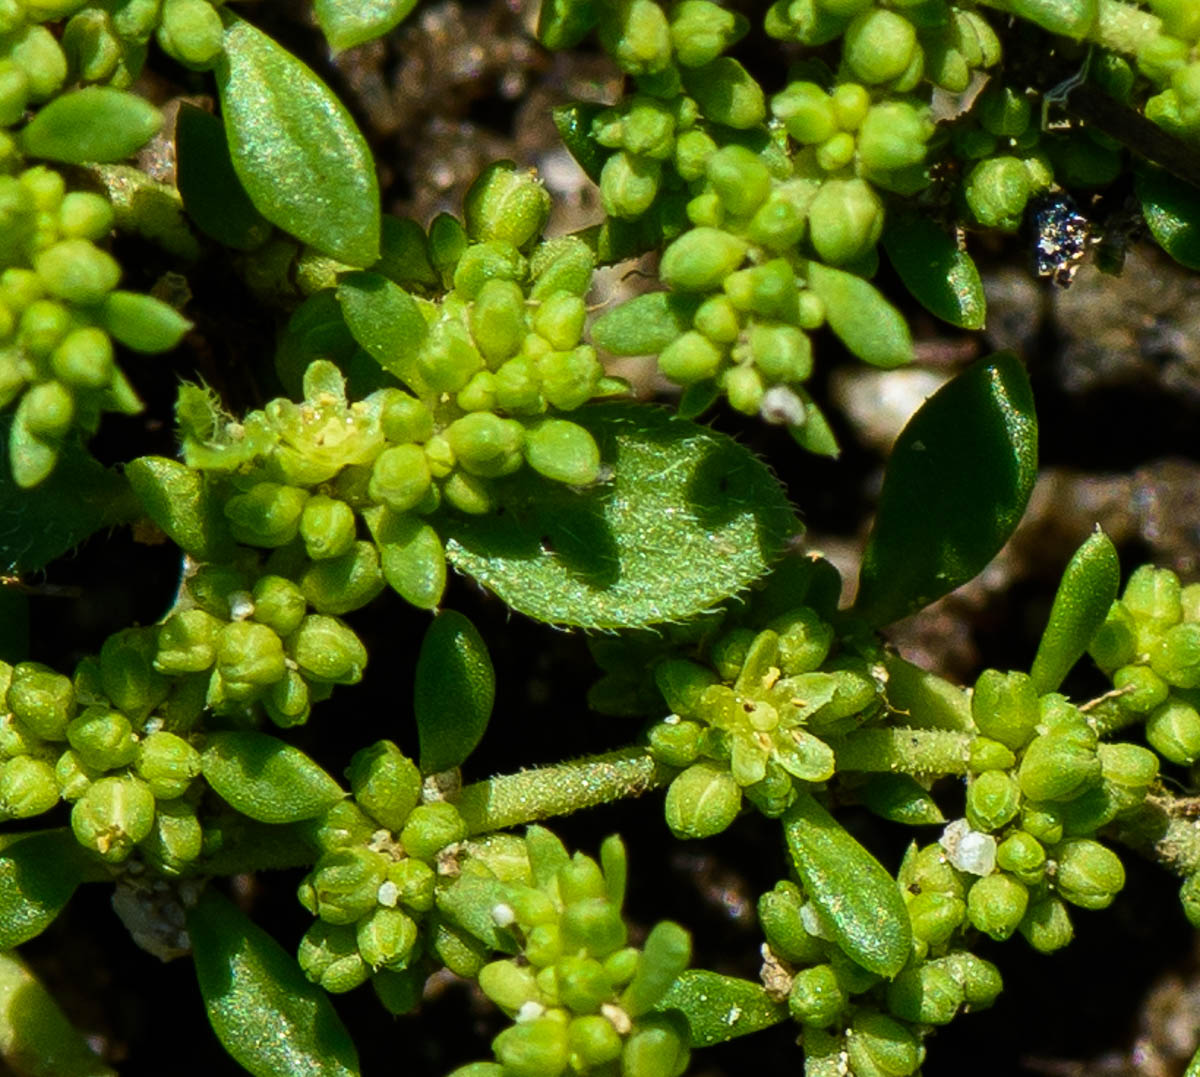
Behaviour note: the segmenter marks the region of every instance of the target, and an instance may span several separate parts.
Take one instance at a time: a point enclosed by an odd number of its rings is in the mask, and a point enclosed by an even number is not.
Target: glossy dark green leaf
[[[1189,269],[1200,270],[1200,190],[1184,182],[1164,170],[1145,163],[1135,171],[1135,189],[1146,223],[1158,244],[1175,260]]]
[[[762,986],[756,983],[706,970],[687,970],[682,973],[655,1008],[659,1011],[677,1010],[682,1012],[689,1026],[692,1047],[706,1047],[765,1029],[788,1018],[787,1004],[771,1001]]]
[[[401,22],[415,6],[416,0],[314,0],[313,7],[318,23],[327,40],[334,50],[339,51],[382,37]]]
[[[379,256],[380,216],[378,185],[370,149],[345,107],[309,68],[260,31],[223,8],[226,27],[224,55],[215,70],[229,150],[234,169],[256,209],[269,221],[324,253],[353,266],[371,265]]]
[[[402,288],[376,272],[358,272],[345,275],[340,281],[336,294],[345,322],[355,339],[380,365],[419,393],[425,385],[416,370],[416,360],[419,348],[427,333],[427,324],[416,301]]]
[[[272,226],[255,208],[237,176],[230,155],[224,127],[219,118],[187,104],[180,107],[176,126],[177,186],[187,214],[198,229],[222,245],[238,250],[251,251],[262,245],[270,235]]]
[[[187,918],[200,990],[213,1029],[229,1054],[255,1077],[353,1077],[359,1073],[357,1053],[326,992],[306,978],[293,957],[229,901],[210,889],[204,892]]]
[[[211,734],[207,739],[202,758],[202,773],[209,785],[234,808],[253,819],[268,823],[288,823],[317,816],[346,795],[336,780],[301,750],[271,735],[254,731],[229,731]]]
[[[1093,636],[1104,622],[1117,595],[1120,582],[1120,565],[1116,549],[1105,533],[1097,527],[1072,557],[1062,577],[1030,673],[1038,694],[1056,691],[1069,671],[1082,656]]]
[[[867,363],[882,368],[893,368],[911,362],[913,355],[911,335],[904,316],[867,280],[860,276],[810,261],[808,272],[808,285],[823,302],[828,325],[849,351]]]
[[[36,494],[18,487],[12,476],[8,456],[10,416],[0,417],[0,570],[26,572],[37,570],[105,527],[137,519],[141,510],[125,479],[116,471],[104,468],[73,439],[62,445],[54,471],[36,487]]]
[[[1021,518],[1037,475],[1037,425],[1030,385],[1022,364],[1010,353],[999,353],[968,368],[933,394],[915,414],[896,441],[886,472],[875,522],[869,536],[860,574],[856,611],[874,626],[885,625],[930,603],[977,575],[1001,548]]]
[[[592,121],[603,111],[605,106],[583,102],[573,102],[567,105],[557,107],[552,110],[552,116],[559,135],[568,151],[590,179],[598,185],[605,160],[612,151],[600,146],[591,136]]]
[[[82,852],[69,829],[36,832],[6,845],[0,853],[0,950],[10,949],[37,936],[56,918],[84,877],[81,861]]]
[[[859,792],[863,804],[881,818],[906,825],[927,825],[945,823],[945,818],[928,791],[908,774],[873,774]]]
[[[960,250],[955,237],[927,215],[916,213],[890,213],[883,237],[883,245],[894,268],[907,288],[924,307],[939,318],[959,328],[978,330],[984,326],[986,318],[986,301],[982,282],[974,261],[966,251]]]
[[[893,977],[906,965],[911,953],[911,927],[908,912],[895,880],[861,844],[809,794],[801,793],[782,818],[789,853],[805,892],[828,923],[842,951],[861,966],[884,977]]]
[[[475,748],[487,727],[495,697],[495,676],[486,644],[470,620],[455,610],[443,610],[434,619],[424,636],[418,658],[414,681],[414,712],[418,728],[420,769],[428,775],[460,765]]]
[[[591,431],[600,448],[603,468],[613,477],[583,492],[524,472],[496,486],[503,512],[481,518],[446,514],[438,523],[451,562],[520,612],[540,620],[606,630],[687,618],[743,589],[764,574],[798,526],[783,491],[766,467],[742,446],[706,428],[643,405],[610,404],[577,409],[570,417]]]
[[[20,135],[22,149],[29,156],[75,164],[119,161],[131,156],[161,128],[162,114],[142,96],[108,87],[90,86],[60,95],[41,108]]]

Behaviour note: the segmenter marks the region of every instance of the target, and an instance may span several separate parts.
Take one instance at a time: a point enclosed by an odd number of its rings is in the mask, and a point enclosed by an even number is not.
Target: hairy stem
[[[464,788],[457,806],[473,835],[527,823],[642,794],[667,784],[677,772],[654,761],[644,747],[633,746],[600,755],[477,782]]]
[[[1200,869],[1200,800],[1193,797],[1180,797],[1164,794],[1160,796],[1148,797],[1140,809],[1115,824],[1113,831],[1116,838],[1123,844],[1181,876],[1190,875]]]
[[[920,777],[930,777],[966,773],[971,735],[952,731],[904,728],[873,728],[860,730],[839,738],[830,738],[829,743],[835,753],[837,771],[884,772],[903,772]]]

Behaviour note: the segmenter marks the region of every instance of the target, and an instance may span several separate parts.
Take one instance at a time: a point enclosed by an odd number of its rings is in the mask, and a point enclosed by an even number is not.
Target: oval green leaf
[[[418,657],[414,683],[414,711],[418,728],[420,770],[426,774],[436,773],[460,765],[476,747],[487,727],[495,697],[495,676],[486,644],[476,628],[467,617],[453,610],[443,610],[437,615],[425,634]]]
[[[608,404],[578,409],[571,418],[592,432],[611,480],[581,492],[522,471],[496,488],[503,511],[483,518],[445,514],[438,522],[450,561],[521,613],[546,622],[602,629],[628,628],[689,617],[738,592],[763,575],[799,527],[783,491],[766,466],[733,440],[659,409],[638,405]]]
[[[615,355],[625,356],[658,354],[691,327],[693,317],[699,305],[698,297],[668,291],[644,293],[602,314],[591,327],[592,343]]]
[[[302,751],[270,735],[254,731],[217,732],[209,736],[202,758],[202,773],[212,788],[235,809],[251,818],[268,823],[288,823],[314,817],[332,806],[346,795],[334,778]]]
[[[211,1025],[225,1048],[238,1063],[256,1077],[358,1077],[359,1070],[357,1054],[352,1041],[324,991],[305,977],[295,960],[273,938],[250,921],[235,905],[209,889],[188,913],[187,926],[192,942],[198,982]]]
[[[786,1003],[771,1001],[762,986],[756,983],[706,970],[689,970],[681,973],[656,1007],[657,1012],[676,1010],[683,1014],[689,1025],[691,1046],[706,1047],[765,1029],[789,1018]]]
[[[261,246],[271,234],[271,225],[255,208],[234,170],[223,124],[216,116],[186,104],[180,107],[176,129],[177,168],[176,181],[186,212],[197,228],[222,245],[238,250],[249,251]]]
[[[831,926],[837,942],[847,956],[868,970],[891,979],[905,966],[911,954],[911,925],[906,906],[894,878],[810,794],[801,793],[782,818],[789,853],[808,897]]]
[[[262,216],[302,241],[351,266],[368,266],[379,257],[380,218],[379,193],[373,158],[363,136],[341,102],[309,68],[259,30],[223,9],[226,26],[224,53],[215,70],[231,160],[240,182]]]
[[[1030,673],[1039,695],[1056,691],[1069,671],[1082,656],[1095,633],[1104,622],[1117,594],[1120,582],[1120,566],[1116,548],[1098,526],[1072,557],[1062,577]]]
[[[889,369],[909,363],[913,357],[912,341],[907,322],[899,311],[868,281],[857,275],[814,262],[808,264],[808,285],[824,304],[827,323],[849,351],[871,365]]]
[[[945,823],[945,817],[928,791],[909,775],[899,773],[873,774],[859,792],[864,805],[875,814],[887,820],[905,825],[929,825]]]
[[[856,612],[874,626],[887,624],[929,604],[975,576],[1003,546],[1022,516],[1037,474],[1037,425],[1031,388],[1023,365],[1008,352],[975,363],[932,395],[914,415],[896,441],[886,472],[875,522],[869,535],[860,573]]]
[[[314,0],[313,7],[318,23],[330,46],[337,52],[381,37],[400,23],[413,9],[417,0]]]
[[[131,156],[145,144],[162,126],[162,113],[142,97],[109,87],[91,86],[61,95],[39,110],[20,135],[22,149],[29,156],[75,164],[119,161]]]
[[[8,844],[0,854],[0,951],[11,949],[37,936],[56,918],[84,877],[80,848],[69,829],[37,832]]]
[[[956,327],[972,330],[982,329],[986,320],[986,301],[981,278],[973,260],[966,251],[960,250],[956,238],[927,216],[915,213],[890,213],[883,237],[883,245],[894,268],[909,291],[931,314]]]
[[[1144,163],[1135,173],[1135,193],[1140,202],[1144,218],[1155,240],[1175,260],[1189,269],[1200,270],[1200,190],[1177,178],[1164,170]]]
[[[223,561],[233,556],[234,544],[226,519],[203,474],[177,461],[161,457],[148,456],[135,459],[125,466],[125,475],[147,514],[171,540],[200,561]]]
[[[427,323],[416,301],[403,289],[384,276],[374,272],[358,272],[345,275],[339,282],[336,297],[346,324],[357,343],[371,355],[381,367],[394,375],[419,394],[425,390],[425,384],[416,369],[417,354],[428,332]]]

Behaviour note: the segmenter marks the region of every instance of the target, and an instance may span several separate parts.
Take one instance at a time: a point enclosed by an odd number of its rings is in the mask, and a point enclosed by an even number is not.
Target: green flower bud
[[[464,213],[467,232],[472,241],[502,240],[520,248],[534,240],[544,227],[551,208],[551,199],[534,172],[519,170],[512,161],[497,161],[487,167],[474,182],[464,198]]]
[[[1062,900],[1055,896],[1050,896],[1032,904],[1020,926],[1020,932],[1034,949],[1042,953],[1051,953],[1068,944],[1073,936],[1073,928],[1068,910]]]
[[[525,459],[534,470],[549,479],[577,486],[583,486],[595,481],[600,469],[599,449],[589,431],[575,423],[555,418],[545,418],[531,423],[526,429],[524,449]]]
[[[60,231],[65,237],[98,240],[108,235],[114,225],[114,212],[111,203],[101,195],[84,191],[74,191],[65,195],[58,209]]]
[[[496,369],[501,363],[517,354],[528,331],[525,307],[525,296],[520,287],[513,280],[495,279],[484,283],[470,309],[469,322],[472,335],[477,346],[491,368]]]
[[[924,162],[927,142],[933,133],[934,126],[927,107],[914,105],[903,101],[892,101],[872,106],[861,123],[857,139],[858,156],[863,166],[872,171],[887,171],[911,167]]]
[[[1011,156],[997,156],[984,159],[972,167],[964,182],[964,192],[968,207],[981,225],[1006,231],[1016,231],[1031,193],[1028,174],[1021,160]]]
[[[1054,876],[1054,886],[1065,900],[1083,908],[1100,910],[1109,906],[1124,885],[1125,875],[1120,859],[1110,850],[1096,841],[1084,838],[1065,840],[1053,850],[1058,869]]]
[[[1186,877],[1180,889],[1180,901],[1188,921],[1195,927],[1200,926],[1200,874],[1194,873]]]
[[[1103,777],[1107,780],[1123,787],[1140,790],[1148,788],[1158,778],[1159,762],[1154,753],[1137,745],[1127,743],[1099,744],[1098,751]]]
[[[353,510],[343,501],[321,495],[311,497],[305,504],[299,526],[299,533],[309,557],[315,561],[342,556],[352,549],[356,535],[356,522]]]
[[[897,79],[904,74],[913,60],[918,48],[915,28],[908,20],[894,12],[881,8],[873,8],[856,16],[846,29],[843,44],[843,61],[857,78],[868,85],[875,85]]]
[[[749,341],[751,354],[760,371],[770,380],[784,383],[805,381],[811,375],[813,366],[811,344],[806,334],[792,325],[755,323],[751,329]]]
[[[658,193],[661,180],[661,162],[656,159],[619,150],[607,159],[601,172],[600,181],[601,200],[606,213],[611,217],[629,220],[636,219],[649,209]]]
[[[193,806],[183,800],[159,800],[157,804],[153,830],[139,845],[143,853],[156,870],[167,876],[179,875],[200,856],[203,850],[203,829]]]
[[[63,799],[69,801],[78,800],[86,791],[90,784],[102,776],[102,772],[87,766],[74,750],[69,749],[61,754],[55,765],[55,779]]]
[[[288,636],[299,627],[307,610],[307,600],[297,584],[283,577],[275,575],[263,575],[255,583],[252,595],[254,607],[254,620],[269,627],[282,637]]]
[[[460,463],[469,473],[482,477],[494,477],[510,474],[520,466],[522,445],[525,432],[521,424],[513,420],[501,418],[492,413],[473,413],[456,420],[445,431],[447,439]]]
[[[750,25],[743,15],[727,10],[708,0],[684,0],[673,7],[671,13],[671,36],[677,62],[686,67],[696,67],[711,62],[747,32]]]
[[[8,59],[0,63],[0,123],[5,127],[13,127],[20,123],[28,103],[30,87],[28,78],[22,69]]]
[[[1146,737],[1151,746],[1168,761],[1183,765],[1189,765],[1200,757],[1200,714],[1195,707],[1179,698],[1172,698],[1153,710],[1146,723]]]
[[[574,348],[581,338],[586,317],[586,307],[582,298],[572,293],[564,291],[548,295],[534,313],[533,325],[536,332],[550,342],[554,349],[562,351]]]
[[[1151,666],[1155,673],[1170,685],[1183,688],[1200,687],[1200,623],[1181,623],[1171,627],[1160,637],[1150,653]]]
[[[830,180],[823,184],[809,207],[809,228],[812,245],[822,260],[833,265],[840,265],[857,259],[873,249],[882,232],[883,218],[882,203],[870,185],[860,179]]]
[[[675,142],[674,161],[676,172],[684,179],[689,182],[700,179],[704,175],[707,161],[717,149],[716,143],[708,133],[698,129],[694,129],[680,133]]]
[[[282,728],[288,728],[306,723],[311,711],[312,694],[305,679],[295,670],[288,669],[284,677],[270,686],[267,693],[261,701],[268,716],[273,723]]]
[[[743,146],[733,144],[724,147],[708,157],[706,164],[707,179],[728,213],[740,217],[749,217],[761,206],[771,191],[772,183],[768,168],[759,155]]]
[[[959,897],[935,890],[925,890],[908,900],[908,909],[914,936],[932,946],[942,945],[951,938],[967,917],[967,904]]]
[[[833,100],[822,87],[812,82],[799,81],[790,83],[785,90],[771,98],[771,110],[778,119],[783,122],[789,134],[799,143],[812,145],[823,143],[837,133],[839,126]]]
[[[479,972],[479,986],[485,995],[512,1017],[525,1003],[537,1001],[540,993],[536,983],[534,969],[527,965],[518,965],[512,960],[498,960],[485,965]]]
[[[273,548],[285,546],[297,536],[302,513],[309,496],[305,490],[270,482],[259,482],[246,493],[235,495],[225,503],[224,512],[230,523],[233,534],[237,541],[254,546]]]
[[[69,332],[56,347],[50,357],[51,367],[56,377],[66,384],[87,389],[100,389],[108,385],[112,378],[114,367],[113,350],[110,338],[103,330],[95,327],[85,327]]]
[[[48,762],[28,755],[20,755],[6,761],[0,768],[0,817],[7,819],[21,819],[36,816],[51,809],[58,803],[60,796],[55,767]]]
[[[880,1073],[895,1077],[904,1077],[915,1072],[920,1062],[920,1048],[914,1035],[898,1022],[882,1014],[864,1009],[856,1014],[847,1032],[845,1042],[850,1064],[855,1073],[869,1074]]]
[[[157,731],[146,736],[137,747],[135,768],[138,776],[146,782],[157,800],[168,800],[182,796],[193,779],[199,775],[201,769],[199,752],[185,740],[177,735],[166,731]]]
[[[159,672],[174,675],[207,670],[215,662],[217,641],[224,624],[201,608],[193,608],[173,614],[159,629],[153,666]]]
[[[968,787],[966,810],[966,818],[974,830],[987,832],[1000,829],[1017,815],[1020,801],[1020,790],[1016,782],[1009,774],[999,770],[989,770],[977,776]]]
[[[1006,746],[997,741],[984,737],[973,737],[970,743],[970,753],[968,761],[969,772],[976,773],[992,770],[1010,770],[1015,764],[1016,758],[1013,752]]]
[[[511,1026],[502,1031],[491,1043],[496,1057],[511,1077],[545,1077],[562,1073],[567,1065],[569,1054],[568,1032],[566,1023],[548,1016],[543,1016]]]
[[[612,998],[614,986],[601,963],[593,958],[567,954],[555,966],[559,1003],[576,1014],[597,1013],[602,1005]]]
[[[613,1062],[622,1055],[623,1041],[608,1018],[597,1015],[587,1015],[573,1018],[568,1027],[569,1057],[573,1066],[582,1072]]]
[[[109,863],[119,863],[128,857],[134,845],[146,838],[153,828],[155,812],[155,798],[147,783],[131,776],[102,778],[92,783],[73,807],[71,815],[72,830],[81,845],[94,851]]]
[[[23,396],[18,411],[19,421],[23,422],[30,433],[40,438],[51,440],[62,438],[70,429],[75,417],[75,405],[74,396],[67,387],[57,381],[46,381],[33,386]]]
[[[378,550],[372,542],[356,541],[349,552],[343,555],[311,563],[300,578],[299,584],[308,602],[321,613],[340,615],[361,608],[380,594],[385,586]]]
[[[589,345],[582,345],[567,352],[552,351],[536,359],[536,369],[541,381],[541,390],[547,403],[563,411],[572,410],[587,402],[596,390],[604,373],[596,355],[595,349]]]
[[[22,725],[29,731],[45,740],[60,741],[65,739],[68,723],[74,715],[76,706],[74,689],[69,679],[37,663],[23,662],[13,666],[7,697],[7,706]]]
[[[806,928],[802,910],[806,901],[798,886],[789,880],[782,880],[771,890],[760,896],[757,906],[758,915],[764,934],[773,953],[787,961],[799,964],[813,963],[823,959],[824,952],[822,942]]]
[[[695,329],[715,344],[732,344],[737,340],[741,330],[740,319],[738,312],[726,296],[716,295],[705,300],[697,310],[694,319]]]
[[[1018,778],[1024,796],[1034,800],[1068,800],[1080,794],[1100,777],[1100,763],[1096,753],[1096,736],[1088,727],[1065,726],[1056,728],[1034,739],[1029,745],[1021,762]]]
[[[835,1022],[845,1009],[847,1000],[830,965],[819,964],[796,973],[788,999],[789,1012],[796,1021],[819,1028],[827,1028]]]
[[[643,965],[641,958],[641,951],[634,947],[626,947],[607,956],[603,962],[605,970],[614,984],[619,987],[629,984]],[[690,959],[690,939],[689,941],[689,961]]]
[[[389,968],[398,970],[407,968],[418,940],[417,924],[406,913],[394,908],[379,907],[358,923],[356,930],[357,945],[363,959],[372,969]]]
[[[286,660],[282,643],[278,635],[269,626],[249,621],[226,624],[220,634],[217,646],[217,668],[226,685],[226,690],[235,693],[229,698],[247,698],[255,693],[256,689],[271,685],[282,678],[286,671]]]
[[[157,41],[164,51],[185,66],[200,70],[207,69],[217,61],[223,50],[223,25],[217,12],[207,0],[163,0],[162,19],[157,31]]]
[[[116,286],[120,277],[120,266],[112,257],[87,240],[71,238],[62,240],[34,255],[33,261],[35,270],[49,293],[72,304],[86,306],[97,304]]]
[[[50,354],[64,339],[71,327],[72,321],[68,310],[63,304],[52,300],[39,300],[32,302],[22,311],[19,328],[19,340],[27,352],[39,357]]]
[[[354,797],[367,812],[390,830],[398,833],[419,799],[421,786],[420,772],[412,761],[403,755],[392,741],[382,740],[355,753],[346,772]]]
[[[763,122],[766,114],[764,95],[761,87],[739,62],[729,57],[721,56],[707,64],[686,69],[682,73],[684,83],[689,93],[697,102],[704,117],[712,122],[741,130],[752,128]]]
[[[496,389],[496,376],[490,371],[480,371],[474,375],[464,388],[456,394],[455,401],[463,411],[493,411],[497,408]]]
[[[323,852],[350,846],[365,845],[378,829],[376,821],[367,816],[353,800],[339,800],[323,814],[308,823],[307,836],[319,851]]]
[[[1022,672],[1004,673],[994,670],[987,670],[977,679],[972,697],[972,715],[981,733],[1014,749],[1022,748],[1033,736],[1041,718],[1038,694],[1030,677]]]
[[[388,866],[387,877],[378,894],[379,903],[390,908],[400,904],[416,912],[428,912],[434,905],[435,877],[431,868],[423,862],[410,857],[392,863]]]
[[[887,1005],[890,1012],[901,1019],[921,1024],[942,1025],[953,1019],[965,998],[964,989],[948,969],[933,962],[926,962],[915,968],[905,969],[887,988]]]
[[[310,615],[305,617],[297,630],[288,640],[288,651],[306,677],[313,681],[339,684],[355,684],[360,680],[367,660],[365,647],[350,628],[333,617]]]
[[[560,926],[563,950],[571,954],[582,948],[593,956],[602,958],[626,945],[627,939],[627,930],[618,908],[605,897],[571,901],[564,911]]]
[[[831,92],[833,106],[838,126],[843,130],[850,131],[857,130],[865,118],[871,106],[870,92],[860,84],[847,82],[836,85]]]
[[[1132,662],[1137,654],[1137,626],[1133,615],[1120,600],[1114,602],[1104,623],[1093,637],[1087,650],[1101,669],[1108,672]]]
[[[714,377],[722,362],[723,354],[705,335],[693,330],[685,333],[670,344],[658,357],[659,369],[664,376],[681,385],[690,385]]]
[[[308,979],[332,993],[346,992],[364,983],[369,977],[370,969],[359,952],[354,928],[317,921],[311,926],[302,939],[298,949],[297,960]]]
[[[789,262],[781,258],[732,273],[723,283],[724,290],[735,308],[742,311],[750,311],[768,317],[792,322],[795,318],[798,288],[794,273]]]
[[[758,412],[766,390],[760,375],[752,365],[743,364],[726,369],[720,376],[719,383],[725,392],[731,407],[745,415],[754,415]]]
[[[422,401],[399,390],[385,390],[386,394],[380,416],[380,427],[387,440],[400,444],[411,442],[424,442],[434,434],[433,415]]]
[[[408,855],[421,860],[432,861],[442,849],[466,838],[468,828],[456,808],[448,802],[443,801],[419,805],[411,811],[399,836]]]
[[[997,866],[1016,877],[1020,881],[1030,886],[1035,885],[1044,878],[1046,870],[1046,853],[1041,844],[1030,834],[1023,830],[1014,830],[997,848]]]
[[[851,133],[839,132],[816,147],[815,158],[818,167],[827,172],[835,172],[841,170],[854,160],[857,146],[855,138]]]
[[[1022,805],[1020,820],[1020,827],[1045,846],[1054,845],[1061,841],[1063,834],[1063,820],[1060,808],[1056,805],[1027,802]]]
[[[561,931],[557,923],[537,924],[529,931],[524,952],[527,959],[535,966],[542,967],[553,965],[562,955]]]
[[[1013,877],[1000,872],[979,878],[971,888],[967,896],[968,916],[975,927],[996,940],[1003,941],[1014,933],[1024,917],[1029,903],[1029,891],[1025,885]]]
[[[192,324],[170,305],[152,296],[117,289],[106,296],[99,311],[101,325],[113,337],[134,351],[155,354],[170,350],[178,344]]]
[[[129,720],[119,712],[103,706],[90,706],[70,722],[66,731],[68,742],[86,765],[102,771],[110,770],[131,763],[138,750]]]
[[[679,838],[696,838],[709,837],[726,829],[736,817],[741,807],[741,789],[729,770],[706,762],[697,762],[677,776],[668,789],[665,806],[666,820],[672,832]]]
[[[384,855],[359,846],[336,848],[323,854],[302,886],[310,886],[314,913],[329,924],[352,924],[376,908],[379,888],[385,882],[388,860]]]
[[[1119,698],[1122,709],[1139,714],[1148,714],[1167,702],[1170,689],[1166,682],[1149,667],[1140,665],[1126,665],[1115,671],[1112,676],[1114,687],[1123,693]]]
[[[687,1027],[678,1014],[670,1015],[655,1015],[639,1021],[637,1029],[626,1041],[622,1052],[621,1073],[627,1077],[654,1077],[668,1074],[677,1077],[686,1071],[689,1059]]]

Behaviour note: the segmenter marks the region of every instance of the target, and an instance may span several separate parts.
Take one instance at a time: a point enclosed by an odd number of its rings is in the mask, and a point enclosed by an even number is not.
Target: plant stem
[[[1115,824],[1113,833],[1122,843],[1182,877],[1200,870],[1200,801],[1190,797],[1175,797],[1169,794],[1148,797],[1139,810]]]
[[[884,772],[902,772],[917,776],[930,777],[966,773],[971,735],[952,731],[904,728],[873,728],[860,730],[839,738],[830,738],[829,743],[835,753],[837,771]]]
[[[596,756],[481,781],[464,788],[456,805],[473,835],[523,824],[642,794],[667,784],[677,772],[656,762],[643,747],[633,746]]]

